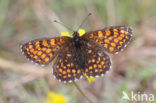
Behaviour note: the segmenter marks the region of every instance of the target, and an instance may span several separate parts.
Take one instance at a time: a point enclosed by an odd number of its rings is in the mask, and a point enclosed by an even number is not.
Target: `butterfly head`
[[[80,45],[80,37],[78,32],[77,31],[73,33],[73,40],[75,44],[76,47],[78,48]]]
[[[79,37],[79,33],[76,31],[74,31],[73,36],[74,37]]]

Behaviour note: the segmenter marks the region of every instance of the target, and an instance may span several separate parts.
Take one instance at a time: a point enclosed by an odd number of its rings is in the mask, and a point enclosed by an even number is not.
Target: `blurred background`
[[[100,29],[112,25],[120,25],[131,26],[133,29],[133,37],[131,42],[125,50],[116,55],[110,55],[113,63],[113,67],[109,73],[103,77],[97,78],[94,82],[90,83],[85,79],[80,79],[77,83],[83,92],[95,103],[129,103],[129,101],[121,101],[122,93],[124,91],[129,94],[132,92],[138,93],[138,92],[154,94],[156,99],[156,0],[0,0],[0,103],[57,103],[52,100],[47,99],[51,92],[54,96],[61,95],[58,99],[63,97],[65,101],[59,103],[87,103],[87,100],[78,91],[73,84],[66,84],[58,82],[52,75],[52,63],[48,66],[44,67],[37,66],[26,60],[25,56],[21,54],[20,45],[21,44],[31,40],[46,37],[51,37],[60,36],[60,32],[69,32],[72,34],[68,29],[52,21],[56,20],[60,21],[72,28],[75,29],[79,26],[84,18],[91,12],[92,14],[83,25],[82,28],[87,31]],[[135,101],[132,103],[141,103]],[[53,100],[53,97],[49,98]],[[150,103],[156,103],[155,101]],[[54,102],[47,102],[52,101]]]

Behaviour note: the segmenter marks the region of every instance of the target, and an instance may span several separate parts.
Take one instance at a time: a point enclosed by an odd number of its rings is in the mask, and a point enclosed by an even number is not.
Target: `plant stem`
[[[87,99],[89,103],[93,103],[83,92],[78,85],[74,82],[73,83],[80,93]]]

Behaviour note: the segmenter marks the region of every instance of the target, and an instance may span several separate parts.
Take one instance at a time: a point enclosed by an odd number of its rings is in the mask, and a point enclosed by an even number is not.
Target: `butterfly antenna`
[[[90,15],[92,15],[90,12],[84,19],[80,25],[78,26],[77,31],[79,30],[79,29],[84,23]]]
[[[56,20],[53,21],[61,25],[62,25],[68,29],[74,32],[75,31],[63,23]]]

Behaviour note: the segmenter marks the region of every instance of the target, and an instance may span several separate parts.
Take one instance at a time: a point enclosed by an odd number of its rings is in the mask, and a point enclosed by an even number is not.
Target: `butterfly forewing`
[[[61,53],[58,53],[57,58],[56,56],[56,60],[53,66],[53,73],[57,79],[58,79],[63,82],[70,82],[74,81],[78,79],[82,76],[82,69],[78,63],[78,59],[76,58],[78,58],[76,52],[77,54],[75,47],[70,45],[72,45],[72,43],[70,44],[69,45],[62,48]]]
[[[50,63],[53,59],[58,51],[65,43],[69,41],[70,38],[68,37],[58,37],[54,38],[50,38],[38,40],[34,40],[26,43],[22,45],[21,50],[22,48],[22,51],[26,57],[27,58],[32,61],[39,64],[44,65],[46,65]]]
[[[95,31],[88,32],[81,37],[84,38],[90,41],[95,42],[96,42],[102,45],[107,52],[112,53],[113,53],[113,54],[118,52],[125,48],[131,39],[132,35],[132,29],[130,27],[120,26],[114,26],[110,27],[107,27],[103,29]]]

